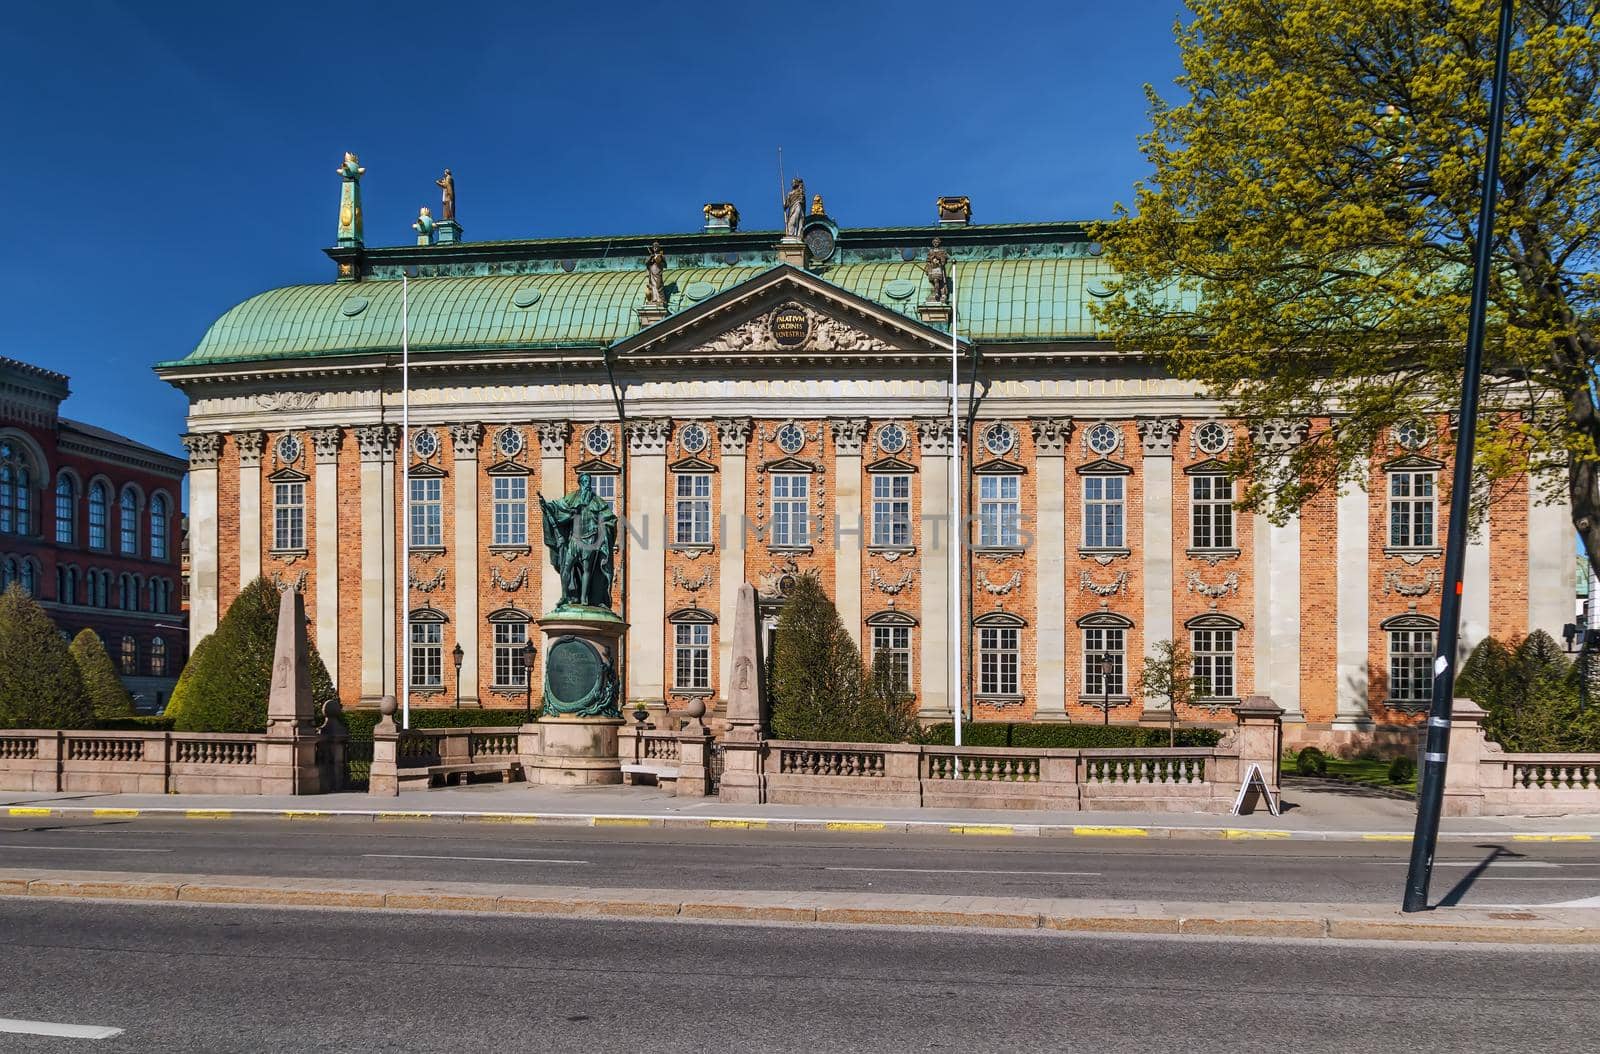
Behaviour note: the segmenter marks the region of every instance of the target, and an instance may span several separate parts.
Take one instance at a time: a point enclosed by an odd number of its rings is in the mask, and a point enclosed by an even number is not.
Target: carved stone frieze
[[[674,584],[692,593],[697,592],[710,584],[713,576],[711,568],[706,568],[699,576],[691,578],[684,573],[681,567],[673,567],[672,580]]]
[[[1387,571],[1384,576],[1384,594],[1392,593],[1408,597],[1419,597],[1428,595],[1437,587],[1442,578],[1442,572],[1436,568],[1424,571],[1420,580],[1408,581],[1403,578],[1401,572],[1394,570]]]
[[[559,457],[564,454],[567,440],[570,433],[570,424],[565,421],[542,421],[537,424],[537,431],[541,458]]]
[[[394,457],[399,441],[399,427],[393,424],[359,425],[355,430],[356,437],[362,461],[366,462],[390,460]]]
[[[792,347],[779,345],[771,330],[771,312],[764,312],[707,340],[690,351],[690,355],[709,352],[793,351],[802,349],[823,352],[848,350],[892,352],[898,350],[890,343],[840,319],[822,313],[807,305],[799,305],[808,320],[808,335],[803,344]]]
[[[871,567],[869,571],[869,584],[881,593],[891,596],[898,595],[911,585],[916,576],[916,569],[908,567],[900,576],[892,579],[880,573],[878,567]]]
[[[1064,456],[1068,442],[1074,430],[1074,421],[1070,418],[1060,417],[1030,419],[1030,427],[1035,443],[1036,453],[1040,456]]]
[[[476,423],[457,423],[449,425],[449,432],[455,458],[459,460],[475,459],[483,434],[483,427]]]
[[[951,452],[952,426],[950,419],[946,417],[931,417],[929,418],[917,418],[914,422],[917,432],[922,453],[934,455],[947,455]]]
[[[1207,584],[1196,571],[1189,571],[1186,577],[1186,586],[1189,591],[1214,599],[1238,592],[1239,576],[1237,572],[1228,572],[1220,582]]]
[[[672,433],[672,422],[665,418],[629,419],[625,429],[629,453],[633,455],[664,455]]]
[[[182,436],[181,440],[188,454],[190,469],[216,469],[222,445],[222,435],[218,433],[190,433]]]
[[[248,430],[235,433],[234,439],[241,467],[256,467],[260,465],[265,448],[265,432],[258,430]]]
[[[1140,417],[1135,420],[1136,429],[1140,437],[1142,453],[1146,456],[1170,457],[1173,452],[1173,445],[1182,424],[1177,417]]]
[[[419,592],[425,593],[432,593],[443,587],[446,580],[446,569],[440,566],[431,577],[423,578],[415,571],[409,572],[408,579],[411,587]]]
[[[1087,570],[1080,572],[1080,592],[1088,592],[1101,597],[1107,597],[1116,595],[1124,590],[1129,579],[1130,571],[1124,570],[1116,573],[1109,583],[1097,583]]]
[[[322,392],[279,392],[259,394],[255,396],[255,404],[262,409],[272,411],[305,411],[316,407],[322,398]]]
[[[752,419],[747,417],[718,417],[714,422],[719,441],[721,453],[725,455],[737,455],[746,453],[753,424]]]
[[[976,578],[978,584],[983,590],[992,595],[1003,595],[1008,594],[1020,586],[1022,579],[1022,573],[1020,568],[1015,570],[1007,579],[999,583],[991,581],[986,572],[979,571]]]
[[[862,448],[870,424],[866,418],[846,418],[844,419],[833,419],[829,421],[837,454],[843,456],[861,456]]]
[[[1260,422],[1249,427],[1252,442],[1267,452],[1274,454],[1285,454],[1303,442],[1309,432],[1309,422],[1303,419],[1278,418]]]
[[[509,578],[503,576],[499,567],[491,567],[491,584],[496,588],[505,592],[514,592],[522,588],[526,584],[529,572],[525,566],[519,570],[517,574]]]
[[[280,594],[287,592],[292,589],[296,592],[303,592],[308,579],[309,570],[302,570],[290,578],[281,571],[273,571],[271,580]]]
[[[336,462],[342,445],[343,429],[335,426],[313,429],[312,436],[316,461],[320,464],[330,464]]]

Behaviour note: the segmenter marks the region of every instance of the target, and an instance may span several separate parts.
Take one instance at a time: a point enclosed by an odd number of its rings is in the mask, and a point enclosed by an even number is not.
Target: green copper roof
[[[644,272],[635,266],[614,269],[489,276],[418,278],[410,282],[410,347],[416,352],[559,347],[604,347],[639,330],[637,312],[644,295]],[[365,281],[284,287],[254,296],[221,316],[190,355],[166,366],[268,360],[398,351],[401,343],[401,282]],[[956,260],[953,264],[959,330],[963,336],[982,342],[1073,340],[1097,336],[1088,305],[1104,292],[1112,271],[1099,257]],[[843,264],[820,272],[821,279],[913,319],[928,290],[920,262],[895,261]],[[726,265],[667,270],[669,309],[674,313],[768,271],[771,267]]]

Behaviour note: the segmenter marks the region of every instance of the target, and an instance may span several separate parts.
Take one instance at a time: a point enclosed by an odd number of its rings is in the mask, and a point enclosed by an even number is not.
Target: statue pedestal
[[[668,313],[667,307],[658,305],[642,305],[637,310],[640,328],[647,328],[665,319]]]
[[[805,269],[806,259],[806,247],[803,241],[797,238],[784,238],[778,243],[776,251],[779,262],[801,269]]]
[[[462,239],[462,229],[459,223],[452,219],[444,219],[436,222],[434,227],[435,243],[442,245],[459,243]]]
[[[619,784],[623,781],[618,746],[618,731],[624,723],[622,718],[556,716],[539,718],[540,751],[532,760],[532,767],[527,773],[529,782],[558,786],[579,786]]]
[[[919,318],[925,323],[932,325],[946,324],[950,323],[952,315],[951,305],[946,302],[938,302],[924,301],[918,305]]]

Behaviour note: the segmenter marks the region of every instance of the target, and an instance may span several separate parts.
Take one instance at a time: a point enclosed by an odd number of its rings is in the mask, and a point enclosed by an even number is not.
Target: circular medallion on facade
[[[353,296],[344,300],[340,309],[342,314],[347,317],[354,317],[365,311],[369,305],[369,301],[365,297]]]
[[[704,426],[698,423],[690,423],[681,430],[679,438],[682,449],[686,452],[693,454],[697,454],[705,450],[709,442],[709,435]]]
[[[1119,447],[1119,435],[1116,429],[1107,423],[1101,422],[1093,426],[1086,435],[1086,442],[1090,451],[1103,456],[1111,454]]]
[[[529,308],[538,302],[542,296],[541,290],[535,286],[524,286],[513,293],[512,302],[518,308]]]
[[[562,637],[552,644],[546,657],[546,691],[557,704],[568,707],[577,707],[587,703],[600,687],[606,666],[605,658],[593,644],[578,637]]]
[[[985,449],[996,456],[1001,456],[1011,452],[1015,446],[1017,439],[1015,431],[1007,424],[996,422],[988,427],[985,431],[983,440]]]
[[[797,424],[791,421],[786,423],[779,428],[776,434],[776,441],[781,450],[791,455],[799,452],[806,445],[806,436],[804,430]]]
[[[594,425],[587,430],[584,439],[585,450],[592,455],[598,457],[603,455],[610,450],[612,443],[612,438],[610,430],[600,425]]]
[[[1106,282],[1099,279],[1089,281],[1085,286],[1085,290],[1091,295],[1097,298],[1105,298],[1110,296],[1112,292],[1111,286]]]
[[[900,278],[891,280],[884,285],[884,294],[893,299],[906,299],[913,295],[918,289],[918,283],[909,279]]]
[[[894,454],[904,450],[907,442],[907,436],[905,430],[901,425],[894,423],[883,425],[877,432],[877,441],[880,451],[887,454]]]
[[[286,433],[278,439],[276,446],[277,456],[281,462],[292,464],[299,460],[303,452],[303,444],[299,437],[292,433]]]
[[[1410,450],[1415,450],[1425,445],[1428,440],[1426,429],[1420,422],[1412,421],[1400,424],[1393,429],[1394,441],[1403,448]]]
[[[570,258],[560,261],[560,265],[563,271],[569,273],[574,272],[576,265],[576,260]]]
[[[815,224],[805,231],[803,240],[813,260],[826,262],[831,259],[836,247],[836,240],[833,232],[828,226],[821,224]]]
[[[901,251],[901,259],[905,262],[913,262],[917,257],[917,250],[913,248],[903,248]]]
[[[429,460],[437,454],[439,449],[439,441],[436,433],[430,430],[420,430],[413,438],[412,444],[415,455],[422,460]]]
[[[523,451],[524,443],[523,437],[517,429],[510,427],[501,429],[496,435],[495,440],[496,448],[504,458],[513,458],[517,456]]]
[[[1195,434],[1196,445],[1201,452],[1212,455],[1222,453],[1229,445],[1229,435],[1227,430],[1220,422],[1209,421],[1200,425]]]
[[[716,291],[716,287],[709,282],[699,281],[689,284],[684,290],[684,294],[687,299],[694,301],[703,300],[713,295]]]
[[[810,320],[804,309],[793,303],[774,310],[770,316],[769,323],[773,338],[778,345],[787,347],[803,344],[810,335]]]

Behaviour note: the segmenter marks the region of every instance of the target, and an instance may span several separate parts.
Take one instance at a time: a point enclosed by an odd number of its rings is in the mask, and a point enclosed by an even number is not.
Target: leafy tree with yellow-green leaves
[[[1160,355],[1174,375],[1197,383],[1248,424],[1329,418],[1297,445],[1240,443],[1231,456],[1246,506],[1282,518],[1314,494],[1363,478],[1365,459],[1394,427],[1416,420],[1438,429],[1432,449],[1450,448],[1443,414],[1459,398],[1499,4],[1477,0],[1188,0],[1192,15],[1175,29],[1182,54],[1181,98],[1170,103],[1148,88],[1153,126],[1141,143],[1154,174],[1136,187],[1135,205],[1095,232],[1120,275],[1099,314],[1119,347]],[[1476,459],[1475,512],[1526,473],[1535,473],[1535,500],[1569,494],[1575,526],[1600,569],[1600,415],[1594,384],[1600,352],[1595,313],[1600,294],[1600,40],[1592,1],[1519,0],[1510,61]]]

